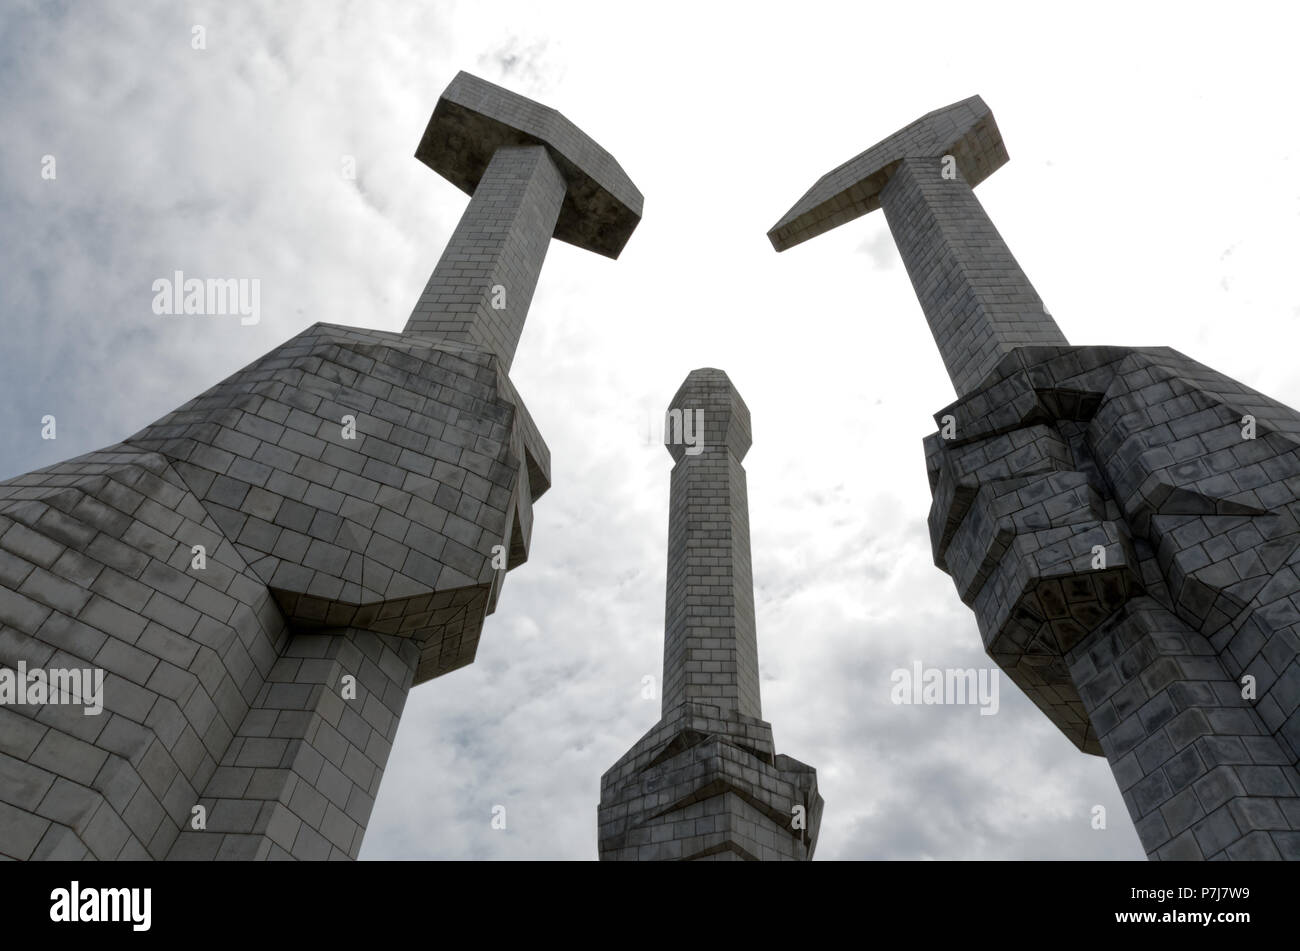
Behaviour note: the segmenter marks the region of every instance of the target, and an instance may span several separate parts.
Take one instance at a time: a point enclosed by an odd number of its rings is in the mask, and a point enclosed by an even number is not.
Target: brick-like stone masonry
[[[408,330],[439,339],[468,341],[498,354],[507,371],[512,361],[566,189],[566,183],[543,146],[502,147],[496,151],[443,256],[434,271],[413,313]],[[505,307],[494,306],[492,288],[499,288]]]
[[[933,502],[929,524],[935,560],[974,611],[987,653],[1080,750],[1107,756],[1147,854],[1154,859],[1300,859],[1300,414],[1168,348],[1069,347],[974,197],[971,187],[1008,160],[990,110],[976,97],[931,114],[828,175],[768,235],[780,251],[881,205],[960,399],[934,415],[940,430],[924,441]]]
[[[507,375],[551,236],[615,258],[641,217],[642,196],[610,156],[558,113],[461,72],[439,100],[416,156],[474,196],[402,334],[318,323],[123,443],[0,483],[0,667],[103,669],[103,712],[96,716],[67,704],[0,705],[0,856],[19,859],[348,859],[357,856],[409,688],[472,662],[485,617],[495,609],[505,573],[527,559],[534,501],[550,486],[549,452]],[[206,809],[206,830],[191,824],[195,805]]]
[[[703,420],[701,428],[666,426],[665,443],[675,463],[671,478],[662,709],[662,719],[602,776],[598,820],[601,860],[808,860],[814,853],[823,805],[813,768],[774,751],[771,726],[761,719],[761,711],[745,472],[741,463],[751,444],[750,412],[724,372],[707,368],[692,371],[669,405],[684,418]]]

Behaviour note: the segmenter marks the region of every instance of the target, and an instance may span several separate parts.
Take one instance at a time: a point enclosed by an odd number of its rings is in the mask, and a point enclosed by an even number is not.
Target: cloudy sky
[[[880,213],[777,256],[764,233],[819,176],[924,113],[978,92],[995,112],[1012,161],[979,188],[980,198],[1073,344],[1170,345],[1291,405],[1299,405],[1300,121],[1295,120],[1294,16],[1283,7],[1097,4],[1064,16],[1039,5],[661,2],[643,7],[578,2],[9,3],[0,8],[0,479],[121,440],[317,320],[400,331],[467,199],[412,156],[439,93],[461,68],[559,109],[613,153],[646,196],[645,218],[618,262],[553,243],[511,375],[552,449],[554,488],[538,503],[530,562],[511,574],[473,665],[412,691],[361,858],[595,858],[599,776],[659,718],[659,700],[641,698],[642,677],[661,673],[669,456],[659,443],[663,408],[691,368],[725,368],[752,411],[755,434],[748,469],[764,714],[781,750],[816,767],[825,804],[818,859],[1139,858],[1143,855],[1105,760],[1080,753],[1004,678],[996,716],[969,706],[892,705],[890,672],[901,667],[986,667],[973,616],[930,560],[922,438],[953,393]],[[174,273],[260,280],[261,320],[156,317],[151,283]],[[57,441],[39,438],[43,415],[57,415]],[[506,806],[507,828],[492,829],[492,806]],[[1106,807],[1107,828],[1091,828],[1093,806]]]

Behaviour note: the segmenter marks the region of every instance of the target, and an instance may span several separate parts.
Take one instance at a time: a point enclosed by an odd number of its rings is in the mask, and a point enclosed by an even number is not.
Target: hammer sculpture
[[[505,572],[527,559],[534,501],[549,487],[549,453],[507,375],[551,237],[616,258],[641,218],[642,196],[612,157],[559,113],[462,72],[438,101],[416,155],[473,197],[402,334],[318,323],[123,443],[0,484],[0,666],[104,669],[102,715],[55,703],[0,706],[0,853],[15,858],[355,859],[410,687],[472,662],[485,616],[495,610]]]
[[[987,653],[1080,750],[1107,756],[1148,857],[1155,859],[1300,859],[1300,414],[1169,348],[1070,347],[971,190],[1009,158],[991,112],[978,96],[930,113],[822,178],[768,233],[779,252],[881,206],[959,399],[934,416],[941,429],[924,440],[933,502],[929,522],[935,564],[951,576],[963,601],[973,608]]]

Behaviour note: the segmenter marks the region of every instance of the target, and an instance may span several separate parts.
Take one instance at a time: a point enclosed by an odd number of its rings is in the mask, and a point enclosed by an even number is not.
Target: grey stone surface
[[[935,561],[974,612],[987,653],[1080,750],[1107,756],[1147,854],[1158,859],[1295,859],[1300,813],[1300,414],[1168,348],[1069,347],[972,195],[969,154],[955,176],[944,175],[939,150],[970,151],[947,130],[928,138],[903,130],[885,155],[872,150],[835,172],[837,187],[878,167],[871,180],[960,399],[934,415],[940,430],[924,440],[932,500],[929,524]],[[971,113],[967,99],[955,128],[994,129],[982,103]],[[810,227],[806,198],[783,227]],[[999,138],[985,153],[1006,160]]]
[[[417,157],[466,192],[473,194],[497,149],[513,146],[544,145],[569,186],[554,231],[554,238],[616,259],[640,220],[644,198],[615,159],[559,112],[461,71],[442,94],[416,152]]]
[[[773,246],[780,252],[881,206],[957,393],[962,396],[978,386],[1006,353],[1018,346],[1063,345],[1067,342],[977,199],[972,188],[1007,161],[1007,153],[992,113],[977,95],[929,114],[823,177],[768,233]]]
[[[782,251],[881,207],[881,193],[902,161],[909,158],[935,158],[951,153],[963,180],[973,188],[1009,159],[992,112],[978,95],[927,114],[821,177],[767,234],[776,251]]]
[[[507,370],[512,362],[527,311],[566,190],[564,179],[542,145],[498,148],[480,181],[469,206],[444,254],[429,281],[406,328],[408,332],[448,341],[461,340],[475,343],[498,355]]]
[[[598,813],[599,851],[601,860],[808,860],[815,850],[823,805],[813,768],[774,751],[771,726],[761,718],[745,472],[741,462],[751,443],[749,411],[724,372],[706,367],[692,372],[673,398],[669,410],[693,421],[666,431],[666,445],[675,462],[671,480],[662,707],[662,719],[602,776]]]
[[[707,369],[693,371],[674,397],[669,409],[704,420],[697,454],[681,440],[667,445],[675,463],[671,477],[662,705],[664,715],[683,702],[705,703],[760,719],[761,711],[745,472],[741,463],[751,442],[749,411],[723,372]]]
[[[424,137],[420,158],[461,172],[482,158],[473,199],[402,334],[318,323],[122,443],[0,483],[0,675],[26,666],[102,673],[102,712],[38,700],[0,705],[0,856],[11,858],[352,859],[358,852],[410,687],[472,662],[485,617],[495,609],[506,572],[527,560],[534,502],[550,485],[549,451],[507,376],[548,243],[570,204],[584,216],[569,236],[588,235],[601,253],[616,253],[639,217],[640,195],[603,150],[558,118],[540,134],[534,119],[559,114],[461,73],[434,117],[469,103],[493,120],[489,145],[465,139],[488,128],[461,121],[457,138]],[[513,116],[525,141],[499,141]],[[508,308],[492,307],[496,284],[504,286]]]

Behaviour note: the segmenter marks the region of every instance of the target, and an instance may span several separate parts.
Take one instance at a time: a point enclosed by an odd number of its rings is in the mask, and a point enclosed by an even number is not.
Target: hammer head
[[[417,149],[415,157],[471,195],[498,147],[543,144],[565,179],[568,189],[552,237],[611,258],[617,258],[642,216],[643,196],[613,157],[559,112],[462,71],[455,77],[440,98]]]
[[[992,112],[977,95],[927,114],[822,177],[767,234],[778,253],[880,207],[879,195],[902,158],[934,158],[952,154],[964,180],[973,188],[1009,159]]]

